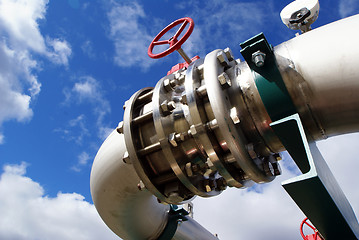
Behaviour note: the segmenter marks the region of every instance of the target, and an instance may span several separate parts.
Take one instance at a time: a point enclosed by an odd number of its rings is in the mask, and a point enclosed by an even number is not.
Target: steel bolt
[[[231,81],[228,75],[224,72],[222,73],[218,76],[218,80],[222,88],[222,89],[226,89],[230,87],[231,87]]]
[[[178,146],[177,142],[175,138],[175,133],[171,133],[168,138],[169,143],[174,147],[177,147]]]
[[[125,110],[129,100],[126,100],[123,106],[123,110]]]
[[[226,55],[223,51],[221,51],[217,53],[217,58],[222,66],[227,67],[229,66],[229,61]]]
[[[194,125],[191,125],[189,130],[189,134],[193,135],[192,136],[192,137],[196,135],[197,133],[197,131]]]
[[[172,110],[176,108],[175,102],[173,101],[167,102],[167,100],[166,100],[162,102],[160,106],[162,110],[163,114],[169,114]]]
[[[260,51],[258,51],[252,54],[252,62],[258,67],[262,67],[264,65],[266,54]]]
[[[203,98],[204,97],[207,95],[207,90],[205,85],[202,85],[196,89],[196,92],[198,96]]]
[[[178,71],[175,75],[176,80],[177,78],[178,83],[180,83],[180,84],[184,82],[185,78],[184,72],[179,73]]]
[[[137,185],[138,189],[141,191],[145,189],[145,186],[143,182],[141,180]]]
[[[181,97],[180,102],[185,105],[187,105],[187,98],[186,94],[183,94]]]
[[[175,80],[171,80],[167,78],[163,81],[163,85],[167,92],[169,92],[173,90],[176,85],[176,84]]]
[[[224,49],[224,52],[228,59],[230,61],[234,60],[233,54],[230,48],[228,47]]]
[[[193,175],[192,166],[191,162],[188,162],[187,164],[186,162],[185,169],[188,177],[192,177]]]
[[[170,111],[174,110],[176,107],[176,105],[174,101],[169,101],[171,102],[168,102],[167,106],[169,110]]]
[[[118,125],[118,127],[116,129],[119,134],[123,134],[123,128],[124,124],[122,120]]]
[[[124,154],[122,159],[124,163],[129,164],[131,163],[129,155],[127,151],[124,153]]]
[[[230,116],[234,124],[236,124],[240,123],[240,119],[238,115],[236,107],[234,107],[230,109]]]

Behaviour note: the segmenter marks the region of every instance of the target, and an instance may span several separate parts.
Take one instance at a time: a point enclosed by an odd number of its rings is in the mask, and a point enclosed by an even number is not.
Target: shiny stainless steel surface
[[[359,14],[351,17],[326,25],[296,37],[275,47],[274,51],[279,62],[283,78],[290,94],[302,119],[304,125],[312,140],[318,140],[332,136],[347,133],[359,131],[359,73],[358,69],[359,63],[359,53],[358,42],[359,34],[356,30],[359,25]]]
[[[269,125],[271,120],[261,99],[251,70],[246,63],[234,58],[230,49],[212,51],[204,58],[191,63],[188,67],[162,78],[154,88],[144,88],[137,92],[125,104],[125,112],[123,121],[102,146],[95,160],[91,176],[91,190],[94,202],[101,216],[109,227],[117,234],[125,238],[132,236],[151,239],[158,236],[163,231],[166,221],[168,206],[157,203],[181,204],[192,200],[194,196],[210,197],[220,194],[227,186],[240,188],[249,186],[255,182],[262,183],[272,181],[280,172],[277,162],[280,158],[277,154],[285,149]],[[359,131],[359,50],[357,46],[359,19],[358,15],[307,32],[275,47],[274,51],[280,73],[302,121],[309,140],[314,141],[340,134]],[[174,239],[192,239],[197,225],[191,220],[180,224]],[[211,239],[211,234],[204,230],[197,230],[198,239]],[[147,220],[140,219],[139,209],[144,210],[150,208]],[[152,218],[154,222],[145,222]]]
[[[92,197],[97,210],[104,221],[113,232],[125,239],[155,239],[161,234],[167,223],[167,213],[169,206],[158,203],[156,198],[147,190],[140,191],[136,185],[141,181],[131,164],[127,164],[122,161],[122,157],[126,151],[123,134],[118,134],[117,131],[113,131],[103,144],[97,154],[92,167],[90,184]]]

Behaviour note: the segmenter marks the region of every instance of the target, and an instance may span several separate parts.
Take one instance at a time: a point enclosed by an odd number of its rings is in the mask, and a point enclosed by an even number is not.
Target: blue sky
[[[203,57],[213,49],[230,47],[236,57],[240,57],[238,44],[262,31],[272,45],[277,45],[293,37],[295,33],[282,24],[279,13],[283,7],[292,1],[216,1],[145,1],[19,0],[0,0],[0,163],[2,168],[0,182],[0,239],[116,239],[99,218],[92,203],[89,187],[89,179],[92,161],[102,142],[123,118],[122,104],[136,91],[144,87],[153,86],[170,68],[181,60],[177,53],[158,60],[150,59],[147,55],[147,47],[155,35],[165,26],[174,20],[186,16],[193,18],[195,25],[194,33],[183,46],[188,55]],[[287,169],[292,163],[287,159],[283,164],[284,172],[282,177],[274,182],[260,187],[260,191],[252,191],[232,189],[210,200],[196,198],[195,203],[195,218],[224,239],[237,239],[241,238],[262,239],[264,235],[272,239],[299,239],[298,227],[302,217],[300,212],[281,188],[279,183],[294,174]],[[359,135],[353,134],[323,141],[319,145],[347,195],[358,215],[359,208],[359,195],[354,191],[355,185],[349,177],[355,166],[359,167],[352,157],[358,156],[357,146]],[[359,13],[359,0],[327,0],[322,2],[319,17],[313,28]],[[255,234],[249,231],[255,224],[258,228]],[[214,217],[208,216],[208,209],[213,213]]]

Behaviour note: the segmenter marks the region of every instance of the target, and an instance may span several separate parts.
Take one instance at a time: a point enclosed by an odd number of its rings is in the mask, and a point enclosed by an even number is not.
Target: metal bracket
[[[178,206],[176,205],[170,205],[170,210],[168,213],[168,221],[166,226],[164,230],[160,236],[157,240],[167,240],[172,239],[176,232],[178,225],[179,222],[188,220],[186,216],[189,214],[186,210],[182,208],[178,208]]]
[[[298,114],[295,114],[269,124],[273,129],[299,168],[304,174],[285,181],[281,184],[304,213],[311,221],[326,240],[337,239],[343,239],[350,240],[359,238],[359,225],[353,210],[351,206],[334,177],[318,149],[315,143],[308,143],[302,123]]]
[[[297,112],[282,78],[277,65],[276,59],[271,46],[266,39],[263,33],[261,33],[240,44],[242,48],[241,53],[244,58],[251,69],[258,90],[267,111],[272,121],[278,120]],[[264,54],[264,62],[260,64],[256,63],[255,55],[259,53]]]

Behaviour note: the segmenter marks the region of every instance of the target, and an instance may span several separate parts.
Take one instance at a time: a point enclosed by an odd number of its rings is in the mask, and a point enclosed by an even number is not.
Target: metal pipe
[[[91,193],[94,204],[101,217],[110,229],[119,236],[124,239],[157,239],[165,229],[169,218],[168,213],[170,208],[169,205],[160,204],[154,196],[146,189],[139,190],[137,185],[140,181],[132,165],[124,163],[121,159],[127,150],[126,149],[123,135],[114,130],[102,145],[96,156],[92,167],[90,183]],[[174,235],[173,239],[178,240],[203,239],[218,239],[191,218],[187,217],[187,221],[180,222]]]
[[[359,56],[359,49],[357,45],[358,34],[355,30],[359,24],[359,14],[316,29],[296,37],[274,48],[274,52],[281,75],[291,98],[301,118],[309,140],[314,141],[341,134],[359,131]],[[251,70],[245,62],[229,61],[226,53],[216,50],[206,56],[203,73],[207,91],[208,101],[202,106],[191,93],[201,84],[200,74],[192,74],[190,66],[186,73],[185,86],[178,87],[187,98],[189,114],[185,116],[198,123],[188,130],[203,147],[203,142],[208,143],[205,147],[211,153],[204,167],[208,167],[208,171],[215,167],[211,161],[218,163],[221,157],[232,170],[239,171],[237,164],[247,174],[239,177],[248,178],[261,182],[254,164],[250,165],[259,152],[265,156],[285,149],[269,125],[271,121],[256,87]],[[137,185],[141,182],[133,166],[122,161],[126,149],[123,135],[114,131],[102,145],[95,159],[91,174],[91,191],[94,203],[103,220],[113,232],[125,239],[157,239],[166,230],[169,209],[168,205],[159,204],[156,198],[145,188],[138,189]],[[178,240],[197,239],[217,239],[192,219],[179,223],[173,238]],[[223,151],[230,151],[234,158],[234,162],[220,151],[218,159],[213,157],[215,152],[212,148],[207,133],[197,126],[203,126],[201,111],[206,111],[207,120],[213,121],[213,137],[217,141],[223,143]],[[186,131],[187,121],[158,115],[158,129],[166,128],[167,134]],[[232,78],[232,86],[227,89],[220,85],[218,76],[227,68],[228,78]],[[132,126],[153,119],[153,112],[150,111],[133,119]],[[147,153],[164,147],[160,144],[149,141],[147,147],[140,151]],[[167,157],[161,153],[150,159],[159,164],[159,169],[166,164]],[[241,110],[233,116],[240,119],[240,127],[227,110],[233,108]],[[158,85],[158,92],[163,98],[170,97],[167,91],[161,90],[162,85]],[[183,155],[179,148],[166,148],[165,151],[173,150],[177,157]],[[140,138],[144,136],[132,135],[128,127],[126,137],[132,142],[132,136]],[[159,110],[160,96],[157,96],[158,101],[154,102],[154,109]],[[194,142],[187,142],[184,149],[192,149]],[[147,93],[141,101],[150,100],[152,93]],[[132,112],[128,112],[124,119],[129,123]],[[263,143],[264,147],[254,149],[254,144]],[[176,108],[188,109],[178,102]],[[145,169],[141,169],[146,179],[155,177],[145,175]],[[156,175],[158,181],[163,180],[164,175]],[[171,128],[174,120],[179,130]],[[148,136],[152,136],[155,130],[147,131]],[[165,168],[161,173],[167,173],[169,169]],[[166,139],[161,134],[160,141]],[[241,139],[241,145],[237,139]],[[156,131],[158,136],[160,131]]]
[[[286,86],[308,132],[311,136],[312,140],[318,140],[332,136],[359,131],[359,73],[358,69],[359,63],[359,49],[357,40],[359,36],[357,29],[359,25],[359,14],[351,17],[326,25],[296,37],[275,47],[274,51]]]

